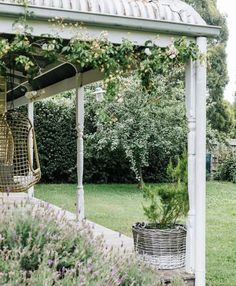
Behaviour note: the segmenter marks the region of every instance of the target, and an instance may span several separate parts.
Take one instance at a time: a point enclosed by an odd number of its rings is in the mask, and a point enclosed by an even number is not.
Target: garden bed
[[[127,255],[121,251],[119,256],[116,252],[104,249],[104,242],[102,238],[95,237],[91,229],[86,223],[82,223],[79,227],[74,223],[69,221],[60,214],[49,207],[44,207],[29,203],[22,203],[20,204],[2,205],[0,219],[0,285],[9,285],[13,286],[28,285],[40,286],[45,285],[84,285],[88,286],[107,285],[161,285],[161,281],[155,272],[151,269],[137,263],[132,255]]]

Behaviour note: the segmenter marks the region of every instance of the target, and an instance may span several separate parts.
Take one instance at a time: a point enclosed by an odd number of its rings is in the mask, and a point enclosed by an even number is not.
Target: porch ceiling
[[[31,83],[28,82],[23,74],[17,71],[15,72],[14,77],[15,82],[13,92],[12,90],[11,83],[8,83],[7,101],[15,100],[25,95],[27,91],[35,90],[35,91],[44,89],[55,84],[64,80],[75,76],[77,71],[74,66],[68,63],[56,63],[49,65],[42,69],[45,72],[43,72],[33,79]]]

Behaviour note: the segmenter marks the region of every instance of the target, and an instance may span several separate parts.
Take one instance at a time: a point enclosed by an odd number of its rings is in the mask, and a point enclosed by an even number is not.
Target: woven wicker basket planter
[[[137,223],[132,227],[134,242],[134,246],[139,258],[154,265],[159,269],[175,269],[185,267],[186,247],[186,230],[185,226],[181,225],[176,225],[171,229],[163,229],[151,228],[150,224],[141,223]]]

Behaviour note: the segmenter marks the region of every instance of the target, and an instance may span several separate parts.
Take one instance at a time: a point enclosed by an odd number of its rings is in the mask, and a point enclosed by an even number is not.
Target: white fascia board
[[[56,17],[64,19],[69,22],[77,22],[85,24],[89,31],[95,28],[101,32],[105,30],[109,32],[115,30],[123,34],[123,38],[125,33],[133,33],[137,34],[137,39],[140,32],[145,33],[148,39],[148,34],[159,35],[174,35],[194,37],[204,36],[207,37],[214,37],[219,34],[220,28],[215,26],[199,25],[186,24],[182,23],[137,18],[122,16],[116,16],[105,14],[98,14],[90,13],[46,7],[39,7],[29,6],[27,11],[32,12],[32,23],[31,23],[36,30],[38,24],[43,21],[48,30],[52,31],[52,27],[48,21],[48,20]],[[0,5],[0,18],[5,17],[8,19],[16,18],[24,13],[23,7],[19,5],[2,3]],[[64,38],[66,39],[70,38],[70,33],[68,36],[68,30],[65,29]],[[41,34],[45,32],[41,30]]]
[[[125,39],[129,40],[134,43],[141,46],[145,44],[146,41],[150,40],[157,45],[161,47],[165,47],[170,45],[173,41],[173,40],[181,36],[173,35],[163,35],[156,33],[130,30],[126,29],[120,30],[107,27],[106,29],[104,28],[92,26],[85,26],[87,28],[79,31],[80,36],[87,37],[88,34],[90,38],[99,38],[104,31],[108,34],[107,38],[110,42],[114,43],[119,44]],[[52,25],[46,21],[36,20],[32,20],[28,21],[29,25],[33,28],[33,35],[39,37],[43,34],[48,35],[58,35],[64,39],[70,39],[79,32],[66,27],[64,29],[52,27]],[[12,26],[16,18],[2,17],[0,12],[0,33],[9,34],[15,34]]]

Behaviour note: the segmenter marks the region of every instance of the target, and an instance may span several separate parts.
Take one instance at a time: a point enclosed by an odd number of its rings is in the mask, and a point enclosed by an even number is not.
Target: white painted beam
[[[14,107],[17,108],[24,105],[28,105],[30,103],[30,99],[29,101],[25,96],[23,96],[19,98],[14,100]],[[7,108],[10,109],[11,107],[11,101],[7,103]]]
[[[77,202],[76,204],[77,208],[76,212],[76,216],[78,220],[81,220],[85,218],[84,199],[83,175],[84,161],[84,147],[83,143],[84,121],[84,87],[77,85],[76,92],[76,119],[77,141]],[[78,79],[76,82],[78,83]]]
[[[206,222],[205,224],[206,216],[206,96],[207,92],[206,85],[206,64],[198,59],[196,67],[196,195],[195,199],[196,219],[195,246],[196,257],[195,262],[195,271],[196,279],[195,286],[205,286],[205,266],[206,268],[205,257],[206,254],[205,249],[205,241],[206,237],[205,233],[206,229]],[[205,54],[207,50],[207,43],[206,38],[202,37],[197,38],[197,43],[199,47],[200,52]]]
[[[88,38],[88,34],[90,38],[98,38],[101,36],[101,32],[107,32],[107,39],[111,42],[121,44],[124,38],[136,43],[138,45],[144,45],[146,41],[150,40],[162,47],[168,46],[174,41],[172,40],[181,37],[174,34],[163,35],[159,35],[158,32],[148,32],[131,30],[127,28],[120,29],[113,29],[108,27],[90,26],[85,26],[85,28],[80,30],[79,33],[81,37]],[[70,39],[78,33],[78,30],[74,30],[66,27],[62,29],[53,27],[47,21],[33,20],[29,20],[29,26],[33,27],[33,35],[39,37],[44,34],[58,35],[64,39]],[[15,34],[12,28],[12,24],[16,19],[12,17],[2,17],[0,14],[0,33]]]
[[[78,83],[79,86],[83,85],[84,86],[89,84],[103,79],[103,73],[102,73],[97,70],[91,70],[77,76],[75,76],[64,80],[45,88],[41,90],[37,91],[37,95],[31,100],[35,102],[55,95],[69,90],[77,88],[76,87]],[[24,96],[19,98],[14,101],[14,106],[17,107],[28,104],[29,103],[29,99],[28,99]],[[7,107],[10,107],[10,103],[8,104],[9,106]]]
[[[195,198],[196,188],[195,184],[196,180],[196,170],[195,166],[196,162],[196,88],[195,90],[196,84],[195,72],[196,64],[190,60],[186,67],[185,89],[186,95],[186,102],[188,125],[188,183],[189,205],[189,211],[187,221],[187,238],[186,261],[186,271],[190,273],[195,273]]]

